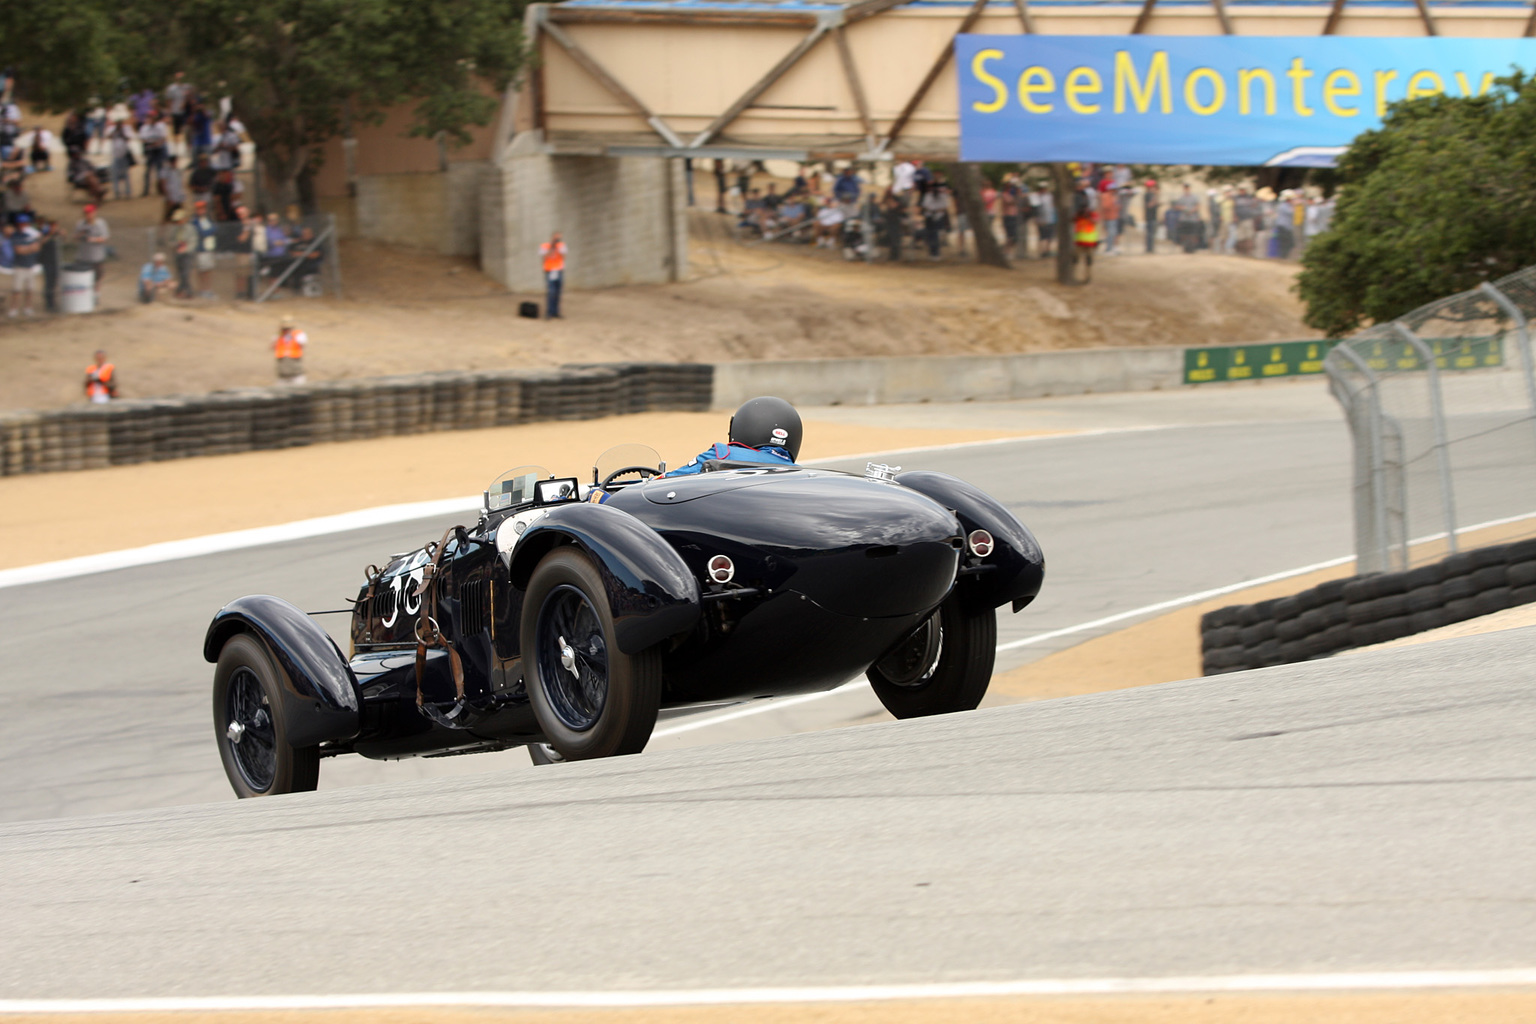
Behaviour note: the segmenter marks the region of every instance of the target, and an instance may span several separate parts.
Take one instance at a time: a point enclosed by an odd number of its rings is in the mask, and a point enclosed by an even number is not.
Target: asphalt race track
[[[807,413],[906,422],[1031,429],[1127,428],[1130,432],[1048,438],[900,456],[903,468],[936,468],[975,481],[1014,509],[1038,534],[1047,555],[1047,580],[1040,598],[1021,614],[1001,613],[999,639],[1004,643],[1344,554],[1350,550],[1348,446],[1339,414],[1320,386],[1141,395],[1111,395],[994,405],[818,410]],[[209,694],[212,670],[199,653],[206,624],[220,605],[243,593],[273,593],[311,610],[342,608],[360,583],[365,565],[440,536],[444,522],[428,520],[0,590],[0,799],[0,821],[74,815],[233,799],[213,745]],[[887,717],[867,688],[785,710],[653,741],[652,750],[791,732]],[[524,751],[382,764],[348,756],[322,763],[321,788],[528,766]],[[1000,655],[999,671],[1087,638],[1080,634]],[[324,619],[345,649],[345,615]]]
[[[1421,969],[1527,968],[1536,945],[1535,691],[1529,629],[1350,658],[949,716],[563,766],[538,772],[392,784],[254,801],[0,826],[1,998],[623,989]]]
[[[324,763],[320,793],[234,802],[212,745],[202,635],[211,612],[239,592],[276,592],[312,609],[339,607],[368,562],[431,537],[441,525],[425,521],[0,590],[0,864],[0,999],[343,993],[596,990],[1529,968],[1536,943],[1536,761],[1535,629],[1146,688],[1005,707],[923,721],[828,728],[871,718],[871,696],[857,691],[657,741],[640,757],[533,768],[521,753],[381,764],[350,757]],[[902,455],[903,466],[943,468],[985,486],[1035,527],[1048,554],[1047,587],[1034,608],[1002,620],[1004,643],[1341,555],[1349,550],[1348,450],[1336,411],[1313,390],[1280,388],[897,410],[822,410],[828,416],[1041,429],[1122,430]],[[1003,669],[1087,635],[1011,650]]]

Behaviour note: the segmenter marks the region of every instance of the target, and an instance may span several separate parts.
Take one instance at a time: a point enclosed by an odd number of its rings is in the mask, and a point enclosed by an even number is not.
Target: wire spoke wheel
[[[275,663],[264,642],[253,634],[239,634],[229,639],[221,650],[214,677],[213,700],[215,736],[226,774],[235,793],[242,798],[315,790],[318,782],[319,751],[317,746],[295,747],[291,741],[282,700],[285,676]]]
[[[559,586],[549,595],[541,612],[537,629],[538,659],[538,680],[553,710],[565,725],[575,731],[586,731],[596,724],[606,704],[609,680],[607,648],[599,618],[589,599],[575,586]]]
[[[529,747],[535,764],[637,753],[643,749],[655,724],[661,693],[661,657],[658,648],[627,654],[616,645],[616,629],[603,576],[592,557],[571,545],[550,551],[533,571],[525,593],[520,637],[529,699],[544,740]]]
[[[228,700],[230,724],[240,726],[231,737],[231,747],[236,766],[252,789],[263,790],[270,788],[276,773],[276,738],[270,709],[258,679],[248,667],[241,667],[234,673],[230,683]]]

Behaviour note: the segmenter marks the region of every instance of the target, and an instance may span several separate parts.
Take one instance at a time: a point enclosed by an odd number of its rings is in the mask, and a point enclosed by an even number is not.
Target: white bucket
[[[95,278],[94,271],[90,269],[82,270],[66,269],[61,272],[61,293],[60,308],[64,314],[80,314],[93,312],[95,308]]]

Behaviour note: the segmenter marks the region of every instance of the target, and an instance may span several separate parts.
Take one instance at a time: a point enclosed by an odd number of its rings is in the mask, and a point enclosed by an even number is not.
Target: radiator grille
[[[466,581],[460,588],[460,633],[467,636],[477,634],[487,627],[488,617],[489,599],[488,601],[489,579],[481,578]]]

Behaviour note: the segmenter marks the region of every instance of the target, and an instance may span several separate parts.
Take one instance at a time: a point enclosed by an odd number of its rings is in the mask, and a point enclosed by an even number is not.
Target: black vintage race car
[[[1024,608],[1043,581],[1043,553],[1029,530],[998,502],[968,483],[942,473],[869,466],[864,476],[815,468],[712,462],[698,475],[667,477],[653,449],[627,444],[599,458],[591,486],[532,466],[515,469],[492,482],[478,523],[369,569],[352,611],[350,659],[311,615],[273,596],[243,596],[219,610],[206,635],[204,656],[214,664],[213,709],[218,746],[228,778],[241,797],[314,789],[321,758],[353,752],[371,758],[438,756],[528,746],[536,761],[627,755],[644,749],[661,710],[831,689],[865,672],[881,702],[899,719],[973,709],[987,690],[994,662],[997,607]]]

